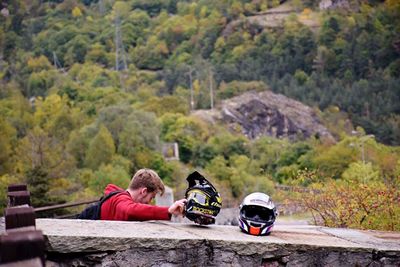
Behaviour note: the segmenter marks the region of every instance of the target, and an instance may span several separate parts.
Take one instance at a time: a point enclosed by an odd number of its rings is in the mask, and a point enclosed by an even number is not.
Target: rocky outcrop
[[[319,6],[320,10],[337,9],[350,9],[350,5],[348,1],[349,0],[322,0],[321,2],[320,0]]]
[[[312,16],[305,16],[301,15],[301,10],[296,11],[296,9],[291,5],[287,5],[283,4],[276,7],[267,9],[266,11],[258,12],[252,15],[244,17],[234,20],[227,24],[225,28],[222,32],[222,36],[226,38],[233,33],[239,28],[246,24],[246,28],[251,25],[262,28],[283,28],[285,22],[289,16],[296,14],[297,16],[297,21],[308,27],[312,30],[317,30],[320,26],[319,21]],[[324,1],[336,1],[334,0],[321,0]],[[345,0],[339,0],[342,1],[347,1]]]
[[[270,91],[262,92],[248,92],[244,94],[222,102],[218,108],[214,110],[203,110],[197,111],[193,114],[211,122],[218,121],[229,126],[233,130],[239,126],[243,134],[252,139],[265,135],[280,138],[288,138],[292,140],[306,138],[313,136],[333,141],[334,139],[332,135],[320,121],[314,110],[307,106],[299,102],[279,94],[276,94]]]

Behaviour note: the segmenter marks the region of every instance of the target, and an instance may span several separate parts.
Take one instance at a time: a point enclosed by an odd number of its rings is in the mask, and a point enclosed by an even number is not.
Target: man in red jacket
[[[163,194],[165,189],[163,183],[158,175],[155,171],[148,169],[141,169],[135,173],[126,191],[115,185],[111,184],[107,185],[104,192],[106,195],[114,191],[121,191],[104,202],[101,207],[101,220],[141,221],[150,220],[169,220],[172,215],[183,215],[184,205],[187,199],[182,199],[177,201],[169,207],[165,207],[150,205],[149,204],[154,198],[157,193]]]

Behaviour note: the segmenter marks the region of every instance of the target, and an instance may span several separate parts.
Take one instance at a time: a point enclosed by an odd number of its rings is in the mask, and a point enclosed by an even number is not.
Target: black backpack
[[[101,207],[104,202],[113,196],[124,191],[118,190],[120,191],[114,191],[100,198],[99,201],[96,202],[92,204],[81,212],[82,213],[78,214],[76,218],[78,219],[95,220],[100,220],[101,212]]]

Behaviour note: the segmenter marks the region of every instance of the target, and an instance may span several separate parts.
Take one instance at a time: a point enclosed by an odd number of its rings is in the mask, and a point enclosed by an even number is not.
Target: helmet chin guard
[[[185,197],[187,201],[185,205],[185,216],[190,220],[198,224],[204,225],[213,224],[215,223],[215,218],[218,214],[222,206],[222,201],[220,196],[213,185],[203,176],[199,172],[195,171],[187,177],[188,184],[188,188],[185,193]]]

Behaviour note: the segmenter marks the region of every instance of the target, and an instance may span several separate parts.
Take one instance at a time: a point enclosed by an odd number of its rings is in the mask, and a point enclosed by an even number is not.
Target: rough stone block
[[[47,260],[53,262],[59,266],[141,266],[145,267],[164,266],[296,266],[328,266],[332,267],[355,266],[400,266],[400,233],[394,232],[386,232],[366,231],[347,229],[329,229],[325,227],[305,225],[276,224],[270,236],[253,236],[242,233],[238,226],[226,226],[219,225],[201,226],[190,223],[173,223],[160,221],[140,222],[105,221],[37,219],[37,228],[42,230],[46,238]]]
[[[15,228],[31,226],[35,226],[35,218],[36,220],[35,213],[33,207],[25,206],[21,206],[17,207],[5,208],[5,228],[6,230]]]

